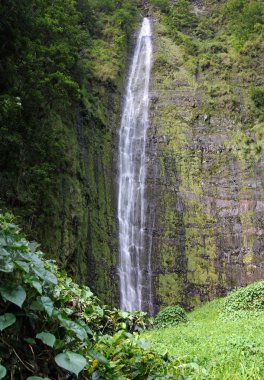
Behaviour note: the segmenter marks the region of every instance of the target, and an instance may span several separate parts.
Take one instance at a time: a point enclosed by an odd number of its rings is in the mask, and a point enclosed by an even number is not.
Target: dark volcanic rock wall
[[[169,38],[166,28],[159,20],[154,23],[155,33],[155,56],[153,69],[151,115],[152,127],[149,133],[149,163],[148,194],[155,221],[153,232],[153,278],[156,300],[156,309],[163,305],[180,303],[187,307],[193,307],[201,302],[226,293],[229,289],[246,284],[264,277],[264,197],[263,189],[264,173],[264,161],[258,156],[246,155],[240,137],[246,135],[246,128],[255,121],[251,111],[252,105],[248,103],[248,92],[250,76],[245,79],[230,57],[222,53],[216,53],[213,57],[216,63],[207,70],[202,70],[199,66],[195,69],[192,61],[186,59],[182,48]],[[262,57],[252,59],[251,65],[261,65]],[[258,81],[257,71],[253,80]],[[228,75],[224,77],[227,67]]]
[[[4,21],[0,26],[0,49],[1,53],[0,78],[0,211],[12,211],[30,240],[41,242],[41,247],[50,259],[55,259],[60,267],[77,281],[88,285],[106,304],[117,305],[119,296],[116,268],[118,254],[116,192],[114,180],[116,147],[115,140],[120,121],[123,83],[125,79],[128,56],[134,32],[138,25],[140,15],[134,0],[118,0],[118,7],[112,1],[64,1],[40,2],[19,1],[14,8],[12,0],[0,5],[1,16]]]

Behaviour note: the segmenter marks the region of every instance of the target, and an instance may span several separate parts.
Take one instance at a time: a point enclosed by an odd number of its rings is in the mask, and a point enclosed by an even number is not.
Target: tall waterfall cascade
[[[121,123],[119,143],[119,181],[118,204],[119,236],[119,269],[120,287],[121,309],[129,311],[138,310],[145,310],[152,313],[151,247],[146,241],[147,220],[146,213],[146,175],[147,169],[146,154],[147,132],[149,125],[149,89],[152,60],[152,36],[149,18],[144,18],[138,37],[128,79]]]

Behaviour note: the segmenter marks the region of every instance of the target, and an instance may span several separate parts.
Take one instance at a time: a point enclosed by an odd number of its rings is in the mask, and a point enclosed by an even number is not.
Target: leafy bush
[[[229,22],[229,28],[236,38],[239,44],[243,46],[245,42],[251,38],[255,33],[260,33],[264,23],[263,20],[264,10],[264,6],[260,2],[252,0],[251,1],[245,0],[228,0],[225,6],[225,16]]]
[[[196,28],[198,24],[198,20],[197,16],[192,13],[191,10],[191,5],[189,1],[183,0],[179,0],[172,6],[168,19],[168,23],[171,30],[172,34],[177,30],[182,31],[180,32],[192,33],[195,28]]]
[[[257,108],[260,108],[264,107],[264,89],[256,87],[251,90],[251,97],[254,103]]]
[[[64,272],[60,272],[53,261],[45,260],[42,252],[38,250],[38,245],[27,241],[20,232],[19,228],[13,224],[11,215],[0,215],[0,328],[1,332],[0,345],[0,379],[9,376],[8,378],[27,380],[40,379],[77,379],[81,380],[90,379],[153,379],[162,378],[166,375],[170,378],[178,379],[199,370],[198,366],[188,366],[187,362],[183,370],[181,360],[176,361],[166,356],[146,350],[146,342],[142,341],[136,331],[146,328],[148,321],[146,314],[141,312],[131,313],[118,310],[110,310],[94,296],[88,287],[81,287],[74,283]]]
[[[187,315],[184,309],[177,305],[175,306],[169,306],[162,309],[157,315],[154,321],[154,327],[159,328],[178,325],[179,323],[183,323],[188,321]]]
[[[260,281],[249,285],[246,287],[232,292],[227,296],[223,305],[221,316],[232,319],[242,317],[263,311],[264,311],[264,281]]]

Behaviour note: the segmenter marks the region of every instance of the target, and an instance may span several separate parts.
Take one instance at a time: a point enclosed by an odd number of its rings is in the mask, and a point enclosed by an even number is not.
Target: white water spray
[[[146,207],[145,190],[146,168],[146,150],[147,132],[149,125],[149,88],[152,59],[152,51],[151,28],[149,19],[144,18],[138,37],[128,80],[120,130],[119,151],[119,183],[118,206],[119,232],[119,265],[121,308],[128,311],[143,310],[152,311],[151,261],[151,249],[146,247]]]

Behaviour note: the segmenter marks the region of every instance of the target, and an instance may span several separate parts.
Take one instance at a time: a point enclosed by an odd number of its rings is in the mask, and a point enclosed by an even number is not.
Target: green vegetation
[[[116,289],[104,279],[103,273],[111,271],[116,259],[109,251],[116,251],[116,242],[113,238],[116,232],[115,211],[111,171],[113,138],[119,121],[121,95],[130,41],[140,16],[135,1],[127,0],[60,0],[48,1],[36,0],[30,1],[22,0],[16,3],[12,0],[1,2],[0,49],[1,60],[0,71],[0,207],[4,210],[12,210],[30,237],[41,242],[49,257],[56,257],[60,265],[79,281],[89,283],[111,303],[115,302]],[[91,270],[95,276],[91,279]]]
[[[256,107],[260,108],[264,108],[264,89],[256,87],[252,89],[251,94],[252,99]]]
[[[173,356],[192,358],[204,369],[204,374],[194,374],[189,379],[197,379],[224,380],[229,379],[244,380],[248,379],[259,380],[264,377],[264,361],[263,357],[264,349],[264,334],[263,330],[264,316],[263,310],[264,290],[264,282],[259,282],[237,291],[232,292],[228,297],[213,301],[188,314],[189,322],[175,327],[163,328],[146,332],[142,335],[151,342],[151,348],[162,354],[166,352]]]
[[[6,374],[10,377],[30,380],[34,378],[65,379],[87,379],[110,379],[114,380],[123,379],[179,379],[201,370],[199,366],[185,360],[171,359],[166,355],[161,355],[147,349],[147,343],[139,338],[138,331],[146,328],[148,321],[145,314],[141,312],[131,313],[118,310],[110,310],[95,297],[88,287],[80,287],[75,283],[51,261],[45,259],[37,244],[28,242],[13,223],[11,215],[0,215],[0,307],[1,311],[0,322],[0,379],[5,378]]]
[[[237,42],[239,47],[242,47],[247,40],[254,38],[260,33],[263,32],[264,22],[264,8],[260,1],[249,0],[251,1],[244,0],[230,0],[225,3],[224,9],[224,15],[228,21],[228,26],[233,34]]]
[[[179,306],[169,306],[160,310],[154,320],[154,324],[155,328],[160,328],[164,327],[175,326],[181,323],[187,322],[187,315],[184,309]]]
[[[251,313],[256,314],[259,312],[264,311],[264,282],[257,282],[249,285],[245,288],[239,289],[241,290],[231,292],[226,298],[222,306],[222,315],[226,318],[232,319],[239,318],[242,316],[247,316]]]
[[[218,295],[223,295],[237,284],[255,278],[259,278],[259,237],[257,232],[261,225],[261,216],[255,207],[249,204],[253,198],[263,203],[263,194],[260,183],[256,183],[256,177],[263,180],[263,126],[264,116],[262,102],[264,61],[263,48],[264,44],[263,15],[264,5],[262,1],[205,0],[201,1],[174,1],[166,12],[158,12],[155,7],[154,27],[156,35],[153,71],[153,89],[157,94],[152,106],[153,128],[158,142],[158,170],[161,189],[158,196],[154,194],[158,216],[157,225],[160,232],[153,248],[154,267],[157,268],[156,294],[161,306],[180,304],[188,309],[199,305]]]
[[[137,4],[146,2],[129,0],[8,0],[0,4],[1,21],[0,30],[0,208],[14,211],[29,237],[40,241],[47,252],[47,260],[36,243],[30,243],[13,223],[11,215],[0,215],[0,378],[33,380],[46,379],[141,380],[170,379],[255,380],[264,378],[264,338],[263,327],[264,284],[260,282],[231,293],[227,298],[214,301],[188,314],[177,305],[161,309],[154,322],[156,329],[141,333],[150,325],[145,313],[129,313],[107,307],[85,286],[77,285],[67,274],[82,283],[87,283],[110,304],[116,304],[117,284],[115,280],[116,252],[116,222],[112,180],[113,142],[119,120],[121,95],[130,41],[140,16]],[[166,99],[155,115],[155,127],[159,133],[160,184],[166,184],[166,191],[161,191],[161,209],[162,243],[155,244],[159,250],[153,257],[159,257],[156,295],[162,304],[194,306],[236,284],[235,272],[242,270],[254,278],[254,260],[259,260],[257,248],[261,242],[261,236],[254,242],[253,231],[262,225],[248,200],[254,200],[261,211],[262,203],[258,204],[258,188],[251,191],[248,186],[253,172],[256,184],[263,179],[257,164],[264,150],[263,27],[264,6],[261,0],[189,1],[150,0],[149,4],[159,17],[154,17],[157,34],[153,78],[158,95],[152,106],[159,108],[159,96],[167,90]],[[239,210],[235,225],[245,254],[230,256],[228,269],[219,238],[225,234],[214,226],[229,221],[228,212]],[[235,193],[237,209],[230,206]],[[52,258],[56,258],[59,266],[68,271],[59,270]],[[244,168],[246,173],[242,180],[238,175]],[[150,349],[142,337],[151,340]],[[230,253],[233,242],[227,238]]]
[[[171,7],[168,19],[168,24],[170,29],[172,33],[175,32],[179,31],[186,34],[192,34],[197,26],[198,22],[198,18],[192,12],[192,7],[190,2],[186,0],[179,0]]]

